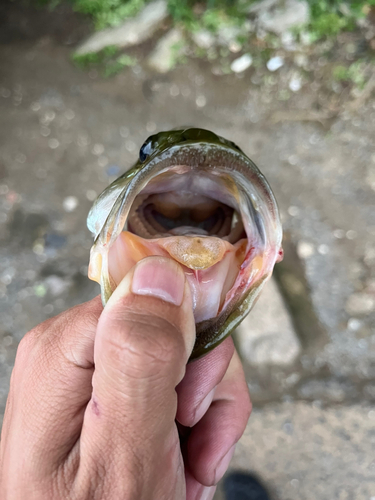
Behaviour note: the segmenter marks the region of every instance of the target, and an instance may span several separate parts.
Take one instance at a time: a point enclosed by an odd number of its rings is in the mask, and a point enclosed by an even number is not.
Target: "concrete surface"
[[[271,278],[264,288],[252,311],[239,326],[234,335],[235,343],[238,349],[240,356],[250,364],[255,366],[270,365],[278,365],[285,366],[292,365],[301,353],[301,345],[293,325],[291,316],[285,306],[284,301],[277,284],[274,278]]]
[[[231,469],[251,471],[261,478],[269,491],[272,500],[375,500],[375,408],[361,406],[326,408],[300,402],[293,404],[270,405],[262,410],[254,410],[244,435],[238,444],[231,465]],[[215,496],[215,500],[225,500],[219,489]]]

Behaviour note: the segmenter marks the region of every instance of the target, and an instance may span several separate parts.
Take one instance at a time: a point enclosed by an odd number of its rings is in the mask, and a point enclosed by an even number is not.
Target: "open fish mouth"
[[[182,265],[192,293],[197,339],[191,358],[200,356],[219,344],[238,324],[250,310],[266,280],[271,276],[274,265],[282,256],[281,242],[282,232],[276,202],[267,181],[254,164],[236,145],[208,131],[200,129],[184,130],[160,133],[150,137],[141,148],[139,160],[135,166],[112,184],[101,194],[91,210],[88,219],[88,227],[96,236],[90,259],[89,277],[101,284],[102,298],[104,304],[129,270],[141,259],[153,255],[168,256]]]

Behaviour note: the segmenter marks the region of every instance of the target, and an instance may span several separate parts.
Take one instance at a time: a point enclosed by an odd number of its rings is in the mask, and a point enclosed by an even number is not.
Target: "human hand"
[[[189,287],[181,267],[170,259],[150,257],[137,264],[122,281],[103,310],[99,297],[46,321],[27,334],[20,343],[12,376],[2,432],[0,455],[0,499],[5,500],[86,500],[90,499],[105,500],[186,500],[212,499],[217,483],[227,468],[236,443],[244,431],[251,409],[247,387],[241,365],[230,338],[204,357],[186,365],[195,340],[195,328]]]

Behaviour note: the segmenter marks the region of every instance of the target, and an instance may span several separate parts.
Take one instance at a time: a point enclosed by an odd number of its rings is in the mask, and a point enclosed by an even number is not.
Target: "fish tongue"
[[[181,264],[195,271],[207,269],[211,267],[223,259],[226,252],[231,249],[232,245],[226,241],[216,237],[209,237],[202,235],[197,236],[190,235],[188,236],[173,236],[159,239],[159,245],[167,251],[172,258]]]
[[[215,317],[218,313],[223,295],[232,286],[240,265],[236,256],[235,247],[228,242],[216,237],[198,236],[174,236],[147,240],[124,230],[119,236],[110,250],[109,257],[109,273],[117,285],[132,267],[140,260],[148,256],[154,255],[169,256],[181,264],[187,278],[192,294],[195,321],[198,322]]]

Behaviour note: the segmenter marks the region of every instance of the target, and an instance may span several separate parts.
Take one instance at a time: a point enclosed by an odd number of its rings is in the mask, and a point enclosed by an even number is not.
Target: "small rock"
[[[292,76],[289,83],[289,89],[294,92],[298,92],[301,89],[302,85],[302,81],[301,76],[297,73],[296,73],[292,75]]]
[[[279,0],[263,0],[256,2],[252,3],[248,9],[248,13],[253,14],[258,14],[262,12],[265,12],[276,5],[278,1]]]
[[[361,329],[363,325],[363,322],[357,318],[351,318],[348,320],[347,327],[348,329],[355,332]]]
[[[74,196],[67,196],[63,201],[63,207],[66,212],[70,212],[74,211],[77,207],[79,202],[78,203],[78,199]]]
[[[132,46],[140,43],[150,38],[168,15],[167,3],[166,0],[157,0],[150,3],[135,17],[126,21],[120,26],[103,30],[96,33],[91,36],[81,45],[77,49],[76,54],[81,55],[98,52],[109,46],[126,47]]]
[[[235,73],[240,73],[244,71],[250,67],[253,61],[252,55],[248,54],[244,54],[244,55],[234,60],[231,65],[231,70]]]
[[[258,19],[258,23],[261,28],[267,31],[270,31],[280,35],[285,32],[296,26],[306,25],[309,21],[309,5],[307,1],[303,0],[286,0],[283,2],[279,2],[271,7],[270,9],[260,11]]]
[[[267,63],[267,69],[272,72],[276,71],[284,65],[284,60],[283,58],[279,56],[274,56],[276,57],[272,57]]]
[[[311,257],[315,252],[314,246],[310,243],[302,240],[298,242],[297,247],[297,253],[299,257],[299,258],[304,259]]]
[[[348,299],[346,303],[345,309],[348,314],[353,315],[365,315],[370,313],[375,310],[375,298],[365,293],[353,293]]]
[[[282,365],[290,365],[296,360],[300,353],[301,349],[300,343],[293,326],[289,313],[286,308],[282,297],[275,281],[271,279],[264,288],[260,297],[254,308],[237,329],[235,335],[238,344],[240,355],[250,363],[254,365],[263,365],[267,364]]]
[[[177,29],[171,29],[165,36],[160,39],[148,59],[148,66],[159,73],[166,73],[172,69],[175,66],[176,58],[181,51],[181,47],[178,49],[178,45],[183,41],[183,37],[181,31]]]
[[[199,47],[203,49],[207,49],[215,45],[215,38],[213,34],[210,31],[206,30],[201,30],[192,34],[192,38],[195,44]]]

